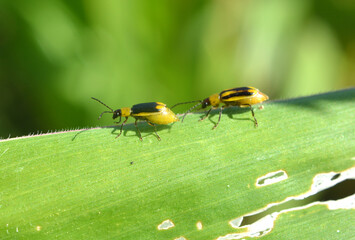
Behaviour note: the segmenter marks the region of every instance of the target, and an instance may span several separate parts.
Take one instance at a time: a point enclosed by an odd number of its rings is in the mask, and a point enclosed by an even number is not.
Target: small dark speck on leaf
[[[335,174],[331,179],[331,180],[335,180],[340,177],[341,174],[339,173]]]

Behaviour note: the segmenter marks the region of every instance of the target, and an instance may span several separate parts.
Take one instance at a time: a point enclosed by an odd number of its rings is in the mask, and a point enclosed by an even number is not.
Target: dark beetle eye
[[[210,102],[208,98],[204,100],[203,100],[202,104],[202,108],[205,108],[210,105]]]

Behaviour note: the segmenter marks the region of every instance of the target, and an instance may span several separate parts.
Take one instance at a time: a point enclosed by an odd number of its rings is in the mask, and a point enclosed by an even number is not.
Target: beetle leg
[[[154,130],[159,141],[161,140],[160,136],[158,134],[156,129],[156,125],[148,121],[147,122],[148,124],[154,127]]]
[[[114,122],[115,124],[119,124],[121,121],[121,115],[120,118],[118,122]]]
[[[199,120],[200,121],[201,121],[205,120],[208,116],[212,109],[213,108],[210,108],[204,117]]]
[[[120,129],[120,133],[115,137],[117,138],[121,135],[123,130],[123,126],[124,126],[128,119],[128,117],[126,117],[126,118],[122,124]]]
[[[252,115],[254,119],[254,123],[255,127],[258,127],[258,123],[255,117],[254,111],[253,110],[252,105],[249,105]]]
[[[212,130],[216,128],[218,125],[220,121],[222,113],[224,106],[222,106],[218,109],[220,109],[218,121],[212,129]]]
[[[137,130],[140,140],[143,141],[140,130],[139,129],[137,125],[138,118],[137,120],[136,118],[135,125],[135,126]]]

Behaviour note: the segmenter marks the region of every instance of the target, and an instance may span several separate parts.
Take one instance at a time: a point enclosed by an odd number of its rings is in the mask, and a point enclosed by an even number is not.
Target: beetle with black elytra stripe
[[[130,108],[123,108],[115,110],[115,111],[99,100],[93,97],[92,98],[108,108],[111,111],[106,111],[102,112],[98,119],[100,119],[104,113],[113,113],[113,120],[119,117],[119,121],[114,123],[120,124],[121,118],[125,116],[125,119],[121,125],[120,132],[116,138],[118,138],[122,133],[123,127],[127,121],[130,116],[136,118],[135,124],[139,137],[141,141],[143,140],[139,129],[136,122],[140,120],[145,121],[150,125],[153,126],[158,140],[161,140],[160,136],[157,133],[156,128],[156,124],[163,125],[179,121],[178,117],[163,103],[159,102],[155,102],[143,103],[134,105]]]
[[[192,101],[188,102],[179,103],[175,104],[172,108],[179,105],[188,103],[199,102],[186,111],[183,117],[181,123],[187,114],[197,107],[201,105],[202,110],[210,105],[211,107],[207,112],[205,116],[199,121],[201,121],[207,118],[212,109],[216,109],[219,108],[219,116],[218,121],[213,128],[214,129],[217,127],[220,121],[222,112],[224,108],[231,106],[245,107],[249,107],[251,111],[255,126],[257,127],[258,125],[252,106],[252,105],[260,103],[269,99],[268,96],[257,89],[253,87],[241,87],[237,88],[228,89],[223,91],[218,94],[214,94],[203,100]],[[220,104],[224,104],[223,106],[219,107]]]

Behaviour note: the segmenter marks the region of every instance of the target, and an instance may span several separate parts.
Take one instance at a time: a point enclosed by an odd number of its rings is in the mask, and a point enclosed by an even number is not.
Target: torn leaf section
[[[344,209],[355,209],[355,193],[354,195],[347,197],[346,198],[334,201],[328,201],[327,206],[329,210]]]
[[[355,179],[355,167],[344,171],[340,173],[331,172],[329,173],[317,174],[313,180],[313,183],[311,189],[311,191],[307,194],[306,195],[307,197],[327,188],[331,187],[347,179]]]
[[[217,240],[226,240],[239,239],[243,239],[247,237],[259,237],[265,235],[271,231],[274,225],[274,221],[275,221],[274,217],[270,215],[269,215],[260,219],[252,225],[248,226],[248,230],[247,232],[235,233],[228,234],[224,236],[217,238]],[[229,223],[233,226],[231,223],[233,220]]]
[[[318,174],[313,178],[313,182],[309,191],[301,195],[288,197],[284,201],[277,203],[271,203],[264,208],[243,216],[233,219],[229,223],[234,229],[247,229],[247,231],[238,233],[231,233],[224,236],[219,236],[218,240],[240,239],[248,237],[260,237],[265,235],[272,231],[276,220],[280,214],[299,210],[309,208],[316,205],[326,205],[329,210],[342,209],[355,209],[355,193],[353,188],[350,192],[343,191],[342,195],[330,198],[322,198],[322,196],[331,196],[330,192],[337,192],[346,189],[348,185],[352,186],[355,181],[355,168],[351,168],[339,173],[334,172]],[[309,201],[313,201],[310,204]]]
[[[234,228],[238,228],[241,224],[243,220],[243,217],[239,217],[239,218],[234,219],[229,222],[232,227]]]
[[[257,187],[261,187],[276,183],[284,180],[288,178],[288,177],[287,173],[283,170],[278,170],[280,171],[271,172],[263,176],[259,177],[256,181],[256,185]]]
[[[171,228],[175,226],[173,222],[169,219],[164,221],[159,225],[157,226],[158,230],[166,230]]]

